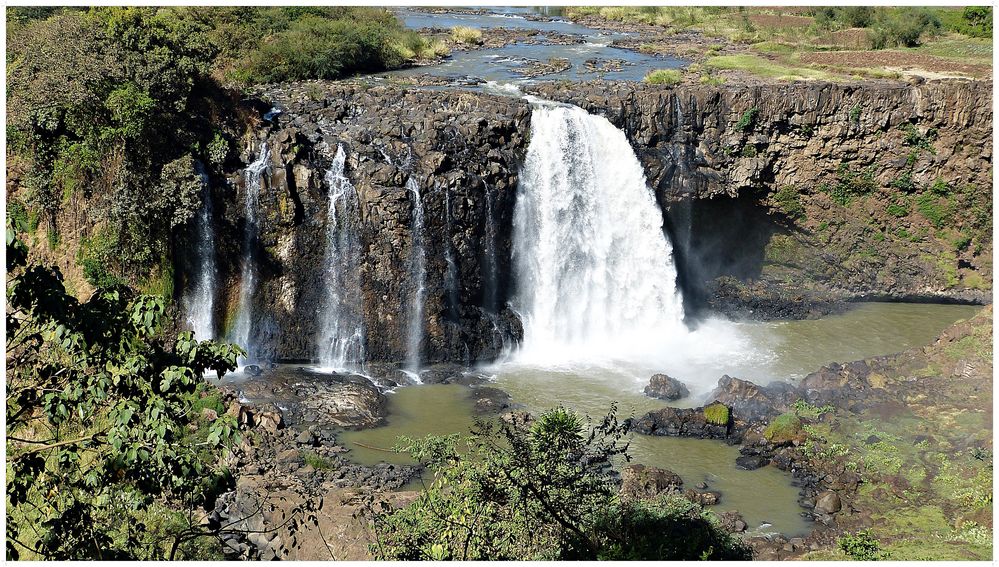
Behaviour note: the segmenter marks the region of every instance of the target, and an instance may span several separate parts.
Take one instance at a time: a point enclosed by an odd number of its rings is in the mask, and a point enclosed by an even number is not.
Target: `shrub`
[[[900,200],[890,204],[886,207],[886,211],[892,216],[900,218],[908,216],[910,211],[908,203],[903,200]]]
[[[859,104],[852,107],[849,113],[849,120],[855,124],[859,123],[861,114],[861,108]]]
[[[652,71],[645,76],[643,81],[649,84],[672,86],[682,82],[682,75],[681,71],[673,69],[662,69]]]
[[[464,26],[456,26],[451,29],[451,36],[453,41],[460,44],[482,44],[482,31],[475,28]]]
[[[801,202],[799,193],[794,186],[786,185],[779,188],[774,196],[774,200],[778,209],[790,219],[799,220],[805,218],[805,209]]]
[[[889,557],[889,553],[881,550],[879,541],[873,536],[869,530],[863,530],[853,534],[848,534],[841,537],[837,540],[839,547],[853,559],[860,561],[873,561],[884,560]]]
[[[764,437],[769,441],[776,445],[786,445],[803,438],[802,421],[796,413],[787,413],[777,417],[764,429]]]
[[[703,411],[707,422],[716,425],[728,425],[730,421],[731,417],[729,408],[725,405],[721,403],[715,403],[705,407]]]
[[[334,468],[334,464],[332,460],[317,454],[311,451],[303,451],[302,454],[303,459],[306,465],[312,466],[315,470],[330,470]]]
[[[735,130],[741,132],[752,129],[758,114],[758,108],[753,107],[743,113],[734,127]]]
[[[942,228],[946,217],[945,207],[941,204],[941,200],[931,193],[922,193],[916,199],[917,210],[936,228]]]
[[[598,423],[589,425],[575,413],[562,407],[542,413],[533,424],[522,416],[507,422],[479,422],[474,436],[463,438],[457,435],[401,440],[401,448],[434,473],[434,483],[406,508],[380,511],[373,516],[376,539],[370,550],[380,559],[484,560],[519,559],[635,559],[644,560],[693,559],[749,559],[750,551],[718,527],[712,517],[701,512],[700,506],[675,496],[646,501],[621,501],[617,496],[617,486],[607,464],[626,449],[621,443],[627,428],[617,422],[614,409]]]
[[[925,9],[909,8],[901,8],[894,10],[883,10],[879,19],[869,33],[869,40],[873,49],[882,49],[894,47],[914,47],[919,45],[921,36],[925,33],[934,33],[940,30],[942,24],[935,14]]]

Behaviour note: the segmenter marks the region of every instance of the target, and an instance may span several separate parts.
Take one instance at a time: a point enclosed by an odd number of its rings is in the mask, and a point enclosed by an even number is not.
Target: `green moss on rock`
[[[764,431],[764,437],[769,441],[775,444],[780,445],[791,444],[794,440],[802,438],[804,433],[802,426],[802,420],[794,413],[788,413],[777,417],[768,425]]]
[[[729,408],[725,405],[720,403],[714,403],[704,408],[704,414],[707,422],[716,425],[728,425],[731,417]]]

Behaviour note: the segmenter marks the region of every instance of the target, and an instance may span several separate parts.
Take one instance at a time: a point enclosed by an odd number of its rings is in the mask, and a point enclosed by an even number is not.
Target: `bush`
[[[697,505],[674,496],[650,501],[621,501],[617,496],[617,485],[607,464],[626,449],[621,443],[626,427],[617,423],[614,407],[605,418],[589,426],[575,413],[562,407],[542,413],[534,423],[520,415],[507,422],[479,422],[472,437],[451,436],[401,440],[402,448],[435,474],[433,484],[406,508],[374,514],[376,539],[370,548],[378,559],[485,560],[541,559],[577,560],[612,559],[749,559],[750,551],[722,530]]]
[[[682,81],[682,75],[681,71],[672,69],[653,70],[644,77],[643,81],[649,84],[671,86],[678,84]]]
[[[707,422],[713,424],[727,426],[731,419],[729,407],[721,403],[715,403],[705,407],[703,411]]]
[[[767,440],[776,445],[784,445],[789,444],[796,440],[800,440],[803,436],[802,421],[796,413],[787,413],[777,417],[764,429],[764,436]]]
[[[801,202],[799,193],[794,186],[789,185],[785,185],[780,187],[774,195],[774,201],[778,209],[789,218],[795,220],[799,220],[805,218],[805,209]]]
[[[482,31],[475,28],[464,26],[456,26],[451,29],[451,36],[453,41],[460,44],[482,44]]]
[[[758,114],[758,108],[753,107],[743,113],[734,128],[736,131],[741,132],[752,129]]]
[[[875,561],[884,560],[889,558],[889,553],[882,551],[878,540],[873,536],[869,530],[863,530],[853,534],[848,534],[841,537],[837,540],[839,547],[853,559],[860,561]]]
[[[893,10],[883,10],[877,22],[868,34],[872,49],[882,49],[894,47],[914,47],[919,45],[921,36],[926,33],[937,33],[941,28],[941,22],[935,14],[926,9],[910,8],[900,8]]]

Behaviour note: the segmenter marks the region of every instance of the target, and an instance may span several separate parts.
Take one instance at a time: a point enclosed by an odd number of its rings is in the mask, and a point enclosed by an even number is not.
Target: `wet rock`
[[[747,530],[748,526],[743,517],[738,511],[728,511],[720,514],[719,515],[720,524],[723,529],[731,533],[741,533]]]
[[[730,407],[735,419],[752,423],[762,422],[787,411],[791,404],[800,397],[793,385],[783,382],[775,382],[765,387],[748,381],[724,375],[719,381],[717,386],[707,399],[718,401]]]
[[[826,514],[834,514],[842,509],[842,502],[840,497],[836,492],[830,491],[824,491],[817,496],[814,509],[817,513]]]
[[[757,455],[744,455],[736,458],[736,465],[740,468],[747,470],[755,470],[763,467],[769,464],[769,460],[763,456]]]
[[[729,437],[729,426],[709,422],[704,413],[704,408],[679,408],[667,407],[662,409],[650,412],[641,417],[630,422],[631,429],[639,434],[713,439],[725,439]]]
[[[721,499],[721,493],[714,491],[697,491],[690,489],[684,490],[684,496],[691,501],[703,506],[713,506],[718,504]]]
[[[623,499],[652,499],[662,494],[676,492],[681,490],[683,483],[682,479],[672,471],[655,467],[649,467],[639,464],[634,464],[624,468],[621,472],[621,483],[620,494]]]
[[[260,366],[256,365],[249,365],[244,368],[244,372],[249,375],[254,377],[263,375],[263,371]]]
[[[507,393],[499,389],[490,387],[476,387],[472,390],[471,394],[475,402],[474,409],[476,413],[485,414],[497,414],[511,407],[510,401],[511,396]]]
[[[650,382],[644,389],[645,394],[650,397],[672,401],[680,399],[689,395],[689,391],[685,385],[680,381],[665,374],[656,374],[651,377]]]

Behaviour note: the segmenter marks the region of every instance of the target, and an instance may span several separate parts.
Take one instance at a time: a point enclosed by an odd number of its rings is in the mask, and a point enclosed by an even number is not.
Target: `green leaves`
[[[160,549],[156,538],[142,543],[134,533],[125,538],[113,537],[157,499],[183,493],[186,505],[201,505],[223,486],[229,474],[218,466],[219,459],[239,437],[234,418],[216,419],[209,427],[198,423],[197,396],[202,388],[212,388],[200,379],[207,368],[223,373],[234,368],[240,350],[234,346],[196,341],[186,333],[172,346],[159,335],[164,309],[163,299],[151,295],[131,298],[128,289],[100,290],[83,304],[68,296],[57,271],[28,266],[8,273],[8,318],[18,322],[8,326],[7,345],[7,454],[13,475],[8,481],[9,517],[22,543],[8,541],[22,556],[35,557],[36,548],[53,558],[163,557],[169,550]],[[16,237],[8,241],[8,253],[18,244]]]

